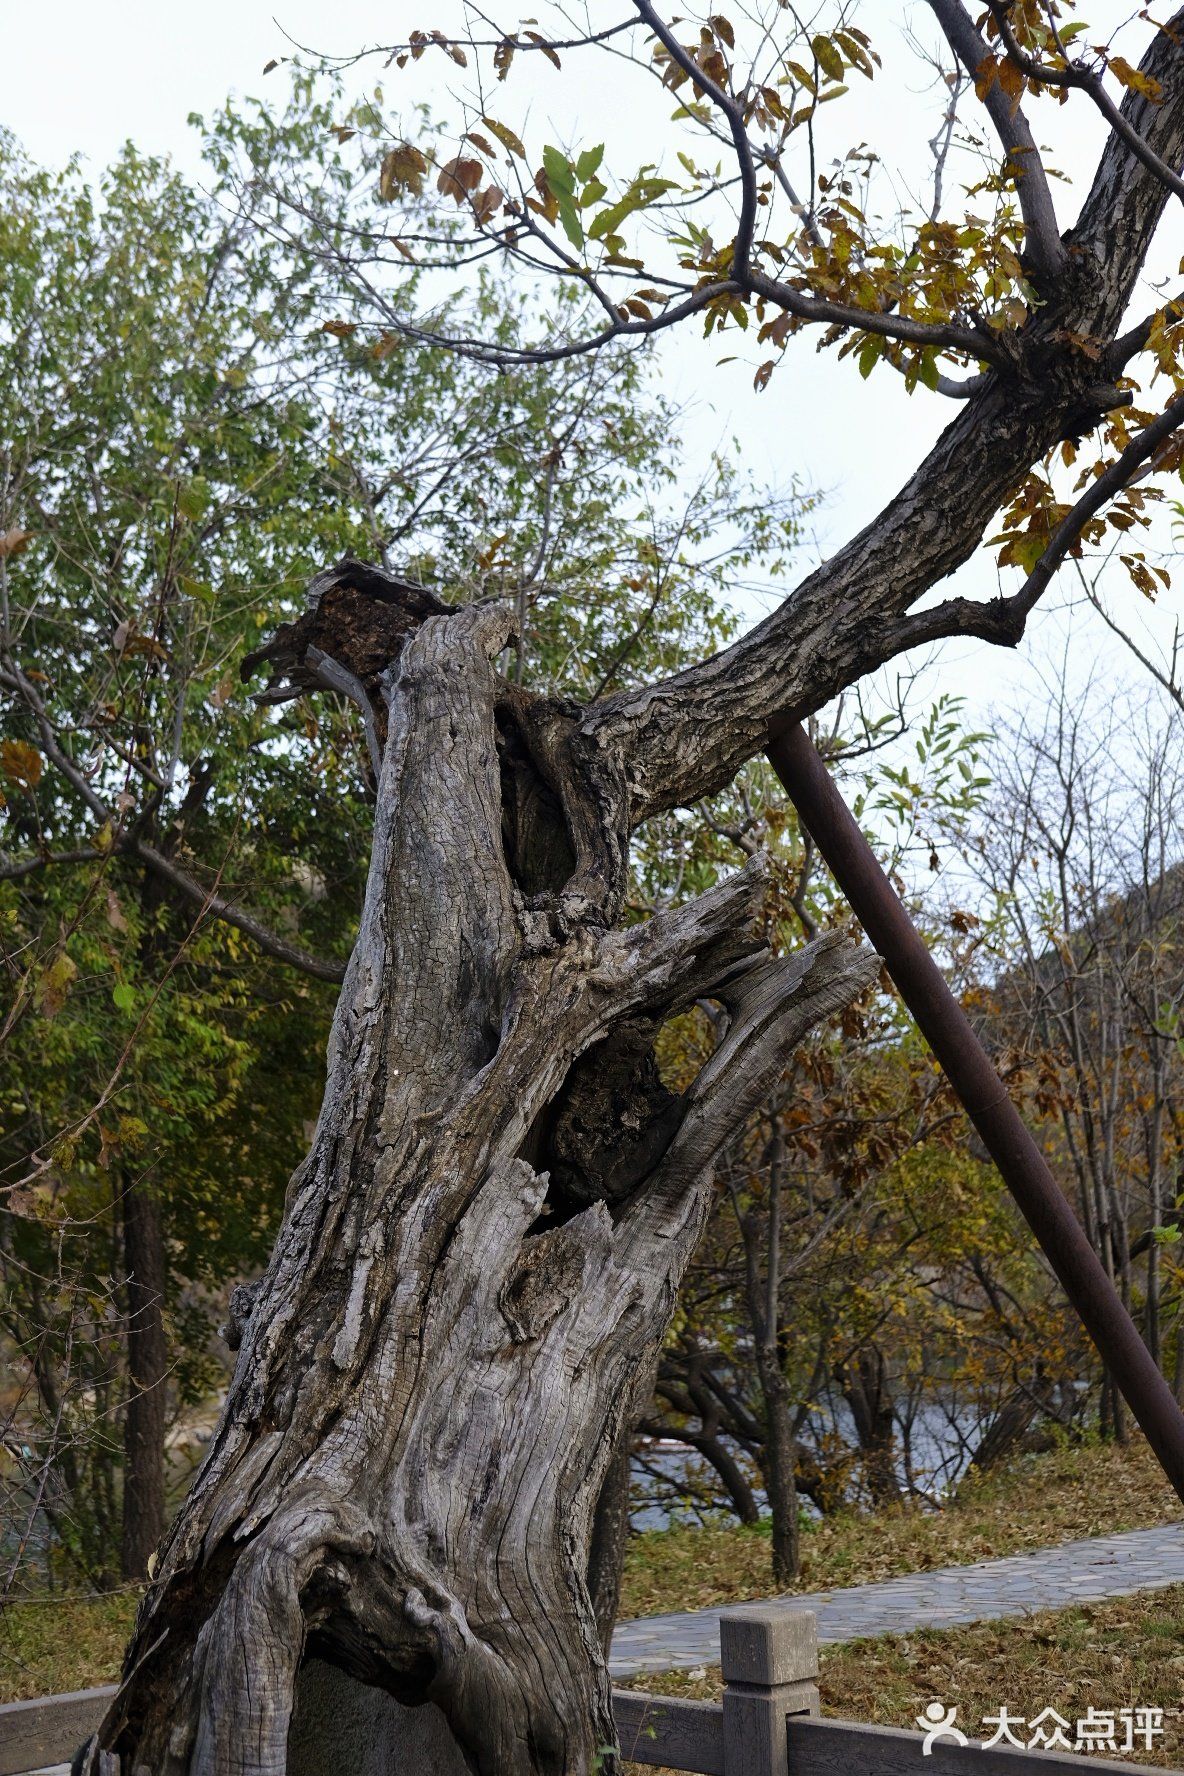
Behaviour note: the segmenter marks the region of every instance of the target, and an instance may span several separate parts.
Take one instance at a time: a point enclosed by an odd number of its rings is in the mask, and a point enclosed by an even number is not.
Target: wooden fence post
[[[820,1709],[816,1680],[818,1669],[816,1617],[812,1611],[757,1607],[726,1613],[720,1620],[721,1664],[725,1684],[723,1711],[725,1776],[788,1776],[786,1714],[819,1715]]]

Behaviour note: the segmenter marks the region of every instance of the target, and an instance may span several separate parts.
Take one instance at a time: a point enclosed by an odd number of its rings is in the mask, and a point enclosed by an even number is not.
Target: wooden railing
[[[720,1649],[724,1688],[722,1704],[614,1690],[614,1713],[622,1755],[627,1761],[705,1776],[1041,1776],[1117,1776],[1165,1776],[1160,1768],[1084,1755],[937,1741],[927,1753],[921,1733],[820,1718],[817,1686],[818,1662],[815,1615],[788,1607],[732,1609],[721,1618]],[[0,1776],[16,1776],[70,1760],[81,1741],[94,1729],[113,1690],[106,1688],[0,1706]],[[291,1776],[342,1776],[310,1765]],[[398,1776],[411,1776],[401,1757]],[[116,1760],[106,1765],[117,1776]],[[381,1754],[369,1767],[382,1765]]]

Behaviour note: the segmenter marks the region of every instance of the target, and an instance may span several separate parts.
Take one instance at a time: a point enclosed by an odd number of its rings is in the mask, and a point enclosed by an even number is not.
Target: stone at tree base
[[[288,1745],[288,1776],[418,1776],[469,1776],[468,1768],[442,1712],[432,1703],[414,1708],[404,1707],[386,1692],[364,1684],[321,1660],[309,1659],[300,1669]]]

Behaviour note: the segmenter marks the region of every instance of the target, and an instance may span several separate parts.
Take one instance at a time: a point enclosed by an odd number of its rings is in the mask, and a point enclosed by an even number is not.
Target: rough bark
[[[759,859],[698,900],[625,931],[607,928],[586,895],[523,893],[504,834],[504,692],[491,663],[510,636],[501,608],[430,614],[406,639],[385,687],[389,702],[370,877],[360,931],[331,1034],[325,1099],[310,1153],[294,1177],[272,1262],[254,1297],[235,1303],[242,1341],[223,1419],[142,1606],[122,1685],[94,1744],[124,1752],[128,1770],[215,1776],[283,1770],[296,1671],[308,1651],[410,1702],[437,1701],[475,1771],[500,1776],[586,1771],[613,1736],[608,1688],[586,1579],[592,1513],[643,1376],[647,1378],[712,1197],[711,1166],[718,1147],[764,1095],[793,1042],[872,979],[875,959],[835,934],[785,959],[769,954],[764,937],[765,866]],[[728,1009],[727,1031],[697,1080],[674,1106],[648,1066],[622,1117],[615,1031],[639,1053],[640,1033],[705,993]],[[585,1132],[577,1177],[564,1130]]]
[[[160,1543],[166,1526],[164,1453],[168,1353],[163,1314],[165,1287],[165,1253],[159,1207],[151,1192],[135,1179],[125,1178],[122,1205],[127,1325],[126,1333],[127,1395],[125,1410],[121,1571],[124,1579],[139,1580],[147,1575],[149,1559]]]

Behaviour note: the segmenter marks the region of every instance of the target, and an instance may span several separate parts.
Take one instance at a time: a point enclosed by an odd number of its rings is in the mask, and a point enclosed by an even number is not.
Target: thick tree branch
[[[1172,325],[1184,318],[1184,291],[1171,300],[1157,308],[1118,338],[1108,356],[1110,367],[1116,372],[1121,371],[1131,359],[1145,349],[1149,342],[1157,321],[1162,319],[1164,325]]]
[[[745,290],[771,302],[803,320],[852,328],[923,347],[928,346],[961,353],[1004,370],[1013,368],[1013,360],[1004,347],[990,333],[950,324],[919,321],[887,311],[867,309],[805,294],[782,282],[752,270],[746,280]]]
[[[1033,135],[1023,111],[995,80],[990,81],[983,102],[1007,155],[1008,171],[1014,176],[1019,203],[1026,227],[1025,252],[1035,274],[1042,278],[1054,277],[1063,267],[1065,255],[1049,184]],[[977,80],[982,67],[990,59],[988,48],[960,0],[927,0],[955,56],[972,78]]]
[[[1113,132],[1105,147],[1089,194],[1068,239],[1071,250],[1091,256],[1103,272],[1091,320],[1095,337],[1112,341],[1122,323],[1152,236],[1166,208],[1171,191],[1155,162],[1179,167],[1184,161],[1184,9],[1178,9],[1166,26],[1159,29],[1141,63],[1140,72],[1156,83],[1163,97],[1157,105],[1134,91],[1126,93],[1119,115],[1138,137],[1137,147],[1128,140],[1128,130]]]
[[[1139,471],[1184,424],[1184,392],[1176,396],[1160,416],[1143,430],[1093,483],[1060,523],[1019,591],[1009,597],[984,601],[952,599],[933,608],[912,613],[889,627],[893,653],[929,642],[958,635],[972,635],[999,645],[1014,646],[1022,639],[1028,617],[1056,573],[1092,521],[1106,504],[1139,478]]]
[[[1172,398],[1162,413],[1143,430],[1096,480],[1060,523],[1020,591],[1008,602],[1024,619],[1040,598],[1055,573],[1093,518],[1114,498],[1137,478],[1137,472],[1184,423],[1184,391]]]

